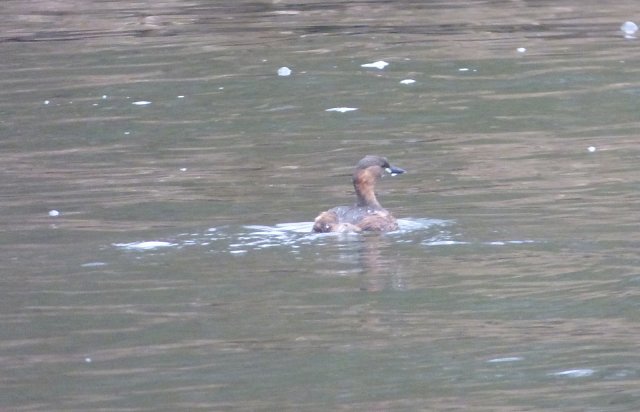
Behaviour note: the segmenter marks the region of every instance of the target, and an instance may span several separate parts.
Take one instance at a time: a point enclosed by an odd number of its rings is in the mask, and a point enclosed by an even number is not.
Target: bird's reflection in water
[[[356,252],[358,255],[358,260],[362,283],[359,290],[373,292],[387,289],[400,290],[406,290],[407,286],[402,276],[398,260],[398,254],[390,251],[394,240],[380,233],[368,233],[361,236]]]

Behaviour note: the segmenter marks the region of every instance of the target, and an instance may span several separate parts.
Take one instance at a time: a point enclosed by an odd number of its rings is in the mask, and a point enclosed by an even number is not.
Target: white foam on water
[[[344,113],[358,110],[358,108],[346,107],[333,107],[335,108],[331,108],[324,110],[327,112],[335,112]]]
[[[377,61],[374,61],[376,62],[362,64],[361,67],[368,68],[375,68],[381,70],[385,68],[385,67],[389,65],[389,63],[385,61],[381,60]]]
[[[164,241],[138,241],[140,242],[122,243],[117,243],[113,245],[119,248],[129,250],[152,250],[160,248],[163,248],[175,246],[178,244]]]
[[[512,357],[496,358],[488,360],[487,359],[487,363],[503,363],[514,362],[523,360],[523,358],[521,357],[519,357],[515,356],[517,357]]]
[[[570,370],[567,370],[553,373],[549,374],[552,376],[563,377],[578,378],[587,377],[592,375],[596,372],[595,371],[591,369],[574,369]]]

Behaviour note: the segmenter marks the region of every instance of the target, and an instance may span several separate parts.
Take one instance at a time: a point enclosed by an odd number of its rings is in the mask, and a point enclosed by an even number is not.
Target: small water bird
[[[405,170],[390,165],[387,159],[381,156],[367,155],[358,162],[353,173],[353,182],[358,202],[352,206],[339,206],[323,212],[314,220],[313,232],[351,232],[374,231],[390,231],[398,229],[397,221],[390,212],[383,208],[377,199],[374,191],[375,185],[385,172],[394,175],[405,173]]]

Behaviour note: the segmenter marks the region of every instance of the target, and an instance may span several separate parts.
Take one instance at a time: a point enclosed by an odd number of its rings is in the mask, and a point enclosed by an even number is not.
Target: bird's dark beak
[[[392,175],[390,176],[395,176],[399,174],[402,174],[406,172],[405,170],[397,167],[391,166],[385,169],[387,172],[388,173]]]

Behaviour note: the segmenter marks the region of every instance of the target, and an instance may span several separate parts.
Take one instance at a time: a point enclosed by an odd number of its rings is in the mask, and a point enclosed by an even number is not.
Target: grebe
[[[374,190],[376,182],[387,172],[393,176],[404,173],[405,170],[391,166],[385,157],[369,155],[359,161],[353,173],[353,182],[358,202],[353,206],[338,206],[322,213],[314,220],[313,232],[351,232],[374,231],[390,231],[398,229],[397,221],[390,212],[383,208],[377,199]]]

